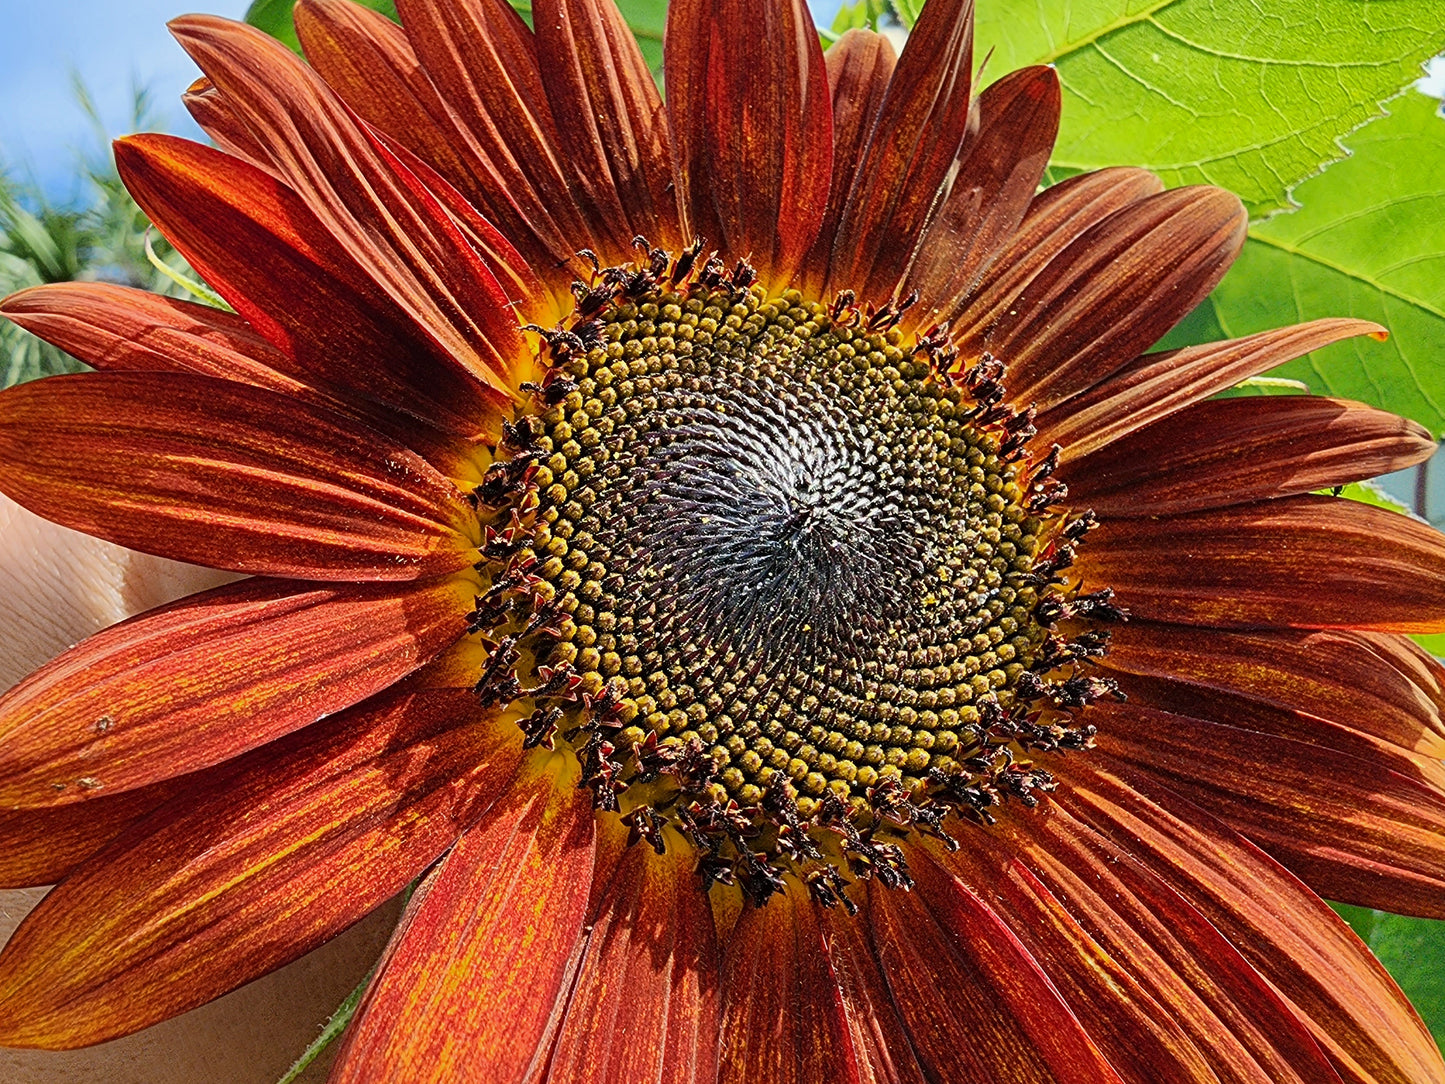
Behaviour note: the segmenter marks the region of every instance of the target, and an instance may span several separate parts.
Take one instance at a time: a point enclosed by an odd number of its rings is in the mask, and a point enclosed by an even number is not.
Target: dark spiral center
[[[568,355],[553,386],[554,404],[529,421],[539,505],[529,551],[563,617],[547,660],[582,674],[584,691],[613,690],[624,748],[650,741],[700,748],[711,761],[713,795],[750,807],[782,792],[808,817],[829,792],[857,812],[881,783],[918,795],[980,748],[990,712],[1008,709],[1047,632],[1035,615],[1042,593],[1030,576],[1043,525],[1025,509],[1017,465],[1001,460],[997,436],[975,424],[973,403],[891,333],[869,331],[855,311],[846,320],[796,298],[693,288],[615,306],[602,317],[593,347]]]

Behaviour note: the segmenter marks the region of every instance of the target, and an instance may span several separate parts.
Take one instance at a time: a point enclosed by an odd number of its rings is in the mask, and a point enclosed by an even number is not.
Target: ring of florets
[[[1094,518],[1059,509],[1058,448],[1031,458],[1032,416],[1004,404],[1002,364],[987,356],[962,369],[943,329],[909,339],[896,329],[905,306],[861,307],[846,293],[826,307],[791,292],[768,298],[744,262],[730,269],[695,244],[676,257],[643,246],[635,264],[595,271],[575,286],[576,310],[563,327],[536,330],[551,359],[473,496],[486,524],[481,569],[487,582],[470,622],[491,648],[476,689],[484,703],[512,705],[528,747],[570,745],[599,809],[620,813],[635,837],[663,851],[669,828],[696,847],[703,884],[735,883],[760,904],[795,875],[821,903],[848,905],[848,875],[910,884],[899,838],[918,830],[955,847],[957,824],[990,824],[992,807],[1011,799],[1031,807],[1054,782],[1035,754],[1088,746],[1094,732],[1077,710],[1115,688],[1087,667],[1107,646],[1100,623],[1121,618],[1107,590],[1083,596],[1061,575]]]

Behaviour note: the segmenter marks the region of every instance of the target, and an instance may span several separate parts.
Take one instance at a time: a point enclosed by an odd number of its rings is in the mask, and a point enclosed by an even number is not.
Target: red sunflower
[[[502,0],[399,0],[402,27],[344,0],[301,0],[296,16],[309,67],[253,28],[199,16],[172,25],[205,74],[187,101],[220,150],[158,135],[120,141],[118,165],[136,200],[235,313],[96,284],[43,287],[7,299],[3,313],[99,369],[0,394],[0,488],[43,516],[133,549],[254,576],[127,620],[69,650],[0,699],[0,870],[11,885],[59,882],[0,953],[0,1044],[60,1048],[95,1043],[181,1013],[311,950],[415,881],[417,885],[336,1062],[333,1081],[1277,1081],[1442,1082],[1445,1065],[1386,973],[1319,897],[1445,917],[1445,697],[1440,666],[1402,634],[1445,629],[1445,538],[1415,521],[1314,492],[1421,461],[1434,445],[1416,425],[1360,404],[1311,397],[1210,399],[1242,378],[1376,325],[1335,319],[1172,353],[1144,353],[1215,285],[1245,237],[1240,202],[1213,187],[1164,190],[1147,172],[1106,169],[1036,192],[1059,121],[1056,73],[1031,67],[972,95],[972,8],[932,0],[900,56],[877,34],[852,30],[824,55],[801,0],[674,0],[667,21],[667,104],[610,0],[537,0],[534,34]]]

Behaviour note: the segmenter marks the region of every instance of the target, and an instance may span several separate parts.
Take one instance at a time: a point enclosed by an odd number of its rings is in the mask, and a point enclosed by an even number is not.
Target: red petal
[[[589,792],[551,771],[516,790],[460,839],[412,901],[336,1061],[331,1084],[373,1084],[378,1081],[499,1084],[531,1078],[544,1062],[580,952],[594,862],[594,817]]]
[[[695,855],[678,839],[663,857],[642,846],[629,847],[605,889],[601,905],[591,923],[586,946],[549,1067],[549,1078],[576,1084],[630,1084],[643,1080],[659,1084],[705,1084],[715,1079],[718,1060],[718,954],[711,906],[693,870]]]
[[[318,77],[275,39],[252,27],[211,16],[183,16],[169,24],[173,34],[208,76],[249,131],[270,151],[276,170],[334,238],[346,248],[374,282],[407,314],[421,337],[443,361],[460,365],[495,388],[506,388],[512,371],[528,351],[506,295],[437,201],[364,128]]]
[[[814,296],[822,297],[838,224],[896,64],[896,51],[886,36],[864,29],[849,29],[823,55],[832,96],[833,160],[827,206],[815,243],[798,276],[801,286]]]
[[[1343,902],[1445,919],[1445,795],[1425,784],[1398,774],[1372,757],[1354,757],[1323,746],[1133,705],[1099,704],[1091,714],[1099,728],[1099,748],[1149,774],[1205,808],[1270,853],[1322,895]]]
[[[236,114],[229,103],[209,79],[202,76],[194,81],[182,96],[182,101],[193,118],[218,148],[267,172],[276,175],[270,152],[259,143]]]
[[[1092,389],[1039,416],[1039,440],[1060,442],[1065,460],[1076,459],[1227,388],[1300,355],[1346,337],[1367,334],[1383,339],[1385,329],[1366,320],[1328,319],[1265,332],[1235,340],[1143,355]]]
[[[870,923],[878,961],[923,1067],[932,1079],[1102,1084],[1121,1081],[1037,963],[999,915],[965,885],[953,879],[934,878],[925,891],[906,892],[870,884]]]
[[[1001,880],[995,891],[1041,895],[1040,888],[1063,903],[1088,939],[1124,967],[1166,1015],[1176,1021],[1225,1084],[1319,1084],[1339,1079],[1296,1012],[1187,899],[1156,879],[1133,858],[1054,805],[1004,817],[978,845],[1005,874],[989,876],[989,885]],[[949,861],[967,866],[969,853],[961,851]]]
[[[1123,1079],[1143,1084],[1161,1081],[1218,1084],[1209,1062],[1170,1011],[1175,1006],[1159,1002],[1137,974],[1094,939],[1025,865],[1008,857],[1007,848],[995,846],[994,833],[985,831],[981,840],[970,837],[958,854],[930,856],[925,849],[914,850],[911,866],[918,880],[918,890],[929,895],[950,890],[946,881],[950,870],[977,893],[987,893],[991,905],[1032,955]]]
[[[55,884],[124,831],[173,796],[182,785],[179,780],[169,780],[146,787],[56,807],[0,811],[0,887],[13,888]]]
[[[400,585],[301,585],[265,580],[250,580],[197,595],[115,626],[82,642],[0,697],[0,807],[43,806],[81,801],[89,794],[129,790],[218,763],[352,705],[400,680],[464,634],[474,595],[466,584],[447,581]]]
[[[1294,724],[1285,736],[1320,736],[1330,723],[1415,753],[1426,763],[1445,757],[1445,690],[1440,685],[1437,662],[1415,655],[1412,644],[1387,635],[1344,631],[1291,631],[1236,632],[1154,624],[1135,620],[1111,629],[1110,651],[1101,663],[1112,670],[1149,679],[1148,696],[1164,709],[1190,715],[1209,706],[1208,717],[1256,729],[1272,729],[1264,720],[1274,715],[1277,726]]]
[[[100,370],[188,372],[248,383],[336,409],[396,437],[437,465],[456,465],[461,451],[456,442],[422,420],[362,399],[343,388],[307,376],[290,357],[275,348],[239,316],[217,309],[126,287],[100,283],[65,282],[30,288],[0,301],[0,314]]]
[[[926,7],[907,40],[861,158],[832,249],[830,288],[854,290],[861,298],[881,304],[893,297],[942,199],[947,196],[950,173],[969,127],[974,10],[973,0],[935,0]]]
[[[674,0],[668,10],[665,45],[668,108],[678,191],[690,235],[717,244],[726,260],[748,259],[769,289],[780,291],[800,267],[819,230],[828,199],[832,160],[831,96],[817,33],[802,0]]]
[[[1415,465],[1432,455],[1437,445],[1427,430],[1412,421],[1357,403],[1303,395],[1236,399],[1200,402],[1157,424],[1141,429],[1070,465],[1064,474],[1070,498],[1107,516],[1153,515],[1221,506],[1307,492],[1372,477]]]
[[[308,61],[355,113],[388,138],[393,151],[447,207],[527,319],[555,321],[556,315],[546,319],[536,303],[548,287],[566,296],[570,273],[555,274],[552,269],[569,255],[558,239],[543,241],[535,227],[519,217],[508,196],[487,188],[490,169],[478,144],[449,111],[419,63],[403,30],[388,17],[348,0],[299,0],[294,9],[296,28]],[[463,218],[481,219],[478,208],[505,228],[505,236],[489,223],[479,231],[462,222]],[[537,272],[551,279],[545,287]],[[512,245],[526,249],[525,259]]]
[[[1140,617],[1170,622],[1220,626],[1367,629],[1407,633],[1445,631],[1445,535],[1405,516],[1344,499],[1303,496],[1155,519],[1109,520],[1089,536],[1077,562],[1080,576],[1094,586],[1108,585],[1116,589],[1120,604]]]
[[[256,167],[197,144],[164,135],[132,136],[115,144],[117,165],[133,197],[190,263],[254,328],[294,360],[310,382],[321,380],[348,390],[356,398],[416,416],[448,432],[478,440],[497,427],[496,413],[501,398],[451,359],[439,355],[407,314],[373,279],[344,245],[331,236],[295,193]]]
[[[972,292],[959,299],[952,311],[941,312],[938,320],[950,322],[955,342],[969,345],[973,356],[980,352],[983,333],[1005,314],[1022,289],[1079,235],[1120,210],[1161,191],[1162,185],[1156,177],[1140,169],[1113,168],[1075,176],[1049,188],[1035,197],[1012,240],[995,257]]]
[[[792,889],[762,907],[746,906],[731,933],[723,967],[723,1003],[720,1084],[751,1084],[756,1081],[804,1084],[827,1080],[853,1084],[858,1081],[857,1055],[837,979],[833,973],[818,920],[817,908],[805,893]]]
[[[574,174],[559,152],[560,138],[552,115],[532,33],[505,0],[469,0],[444,4],[421,0],[400,0],[397,6],[411,46],[439,96],[449,126],[466,134],[457,146],[466,150],[466,168],[475,178],[467,184],[451,176],[440,161],[434,163],[511,239],[536,237],[539,243],[523,247],[531,264],[565,291],[563,279],[574,277],[562,269],[583,246],[606,251],[608,238],[592,230],[573,193]],[[408,130],[389,130],[401,143],[410,143]]]
[[[925,1078],[869,940],[867,914],[849,915],[840,907],[825,909],[813,908],[822,937],[819,951],[825,955],[838,989],[837,994],[854,1059],[852,1067],[860,1084],[922,1084]]]
[[[1200,186],[1177,189],[1146,198],[1118,212],[1079,236],[1038,273],[978,341],[968,340],[960,345],[966,357],[984,348],[1005,364],[1005,385],[1012,400],[1046,409],[1092,386],[1154,343],[1208,294],[1233,261],[1245,239],[1247,217],[1239,198],[1221,189]]]
[[[682,245],[665,112],[655,81],[632,32],[611,0],[537,0],[533,8],[538,60],[560,137],[559,152],[569,161],[599,228],[611,230],[613,253],[628,253],[635,236],[677,252]]]
[[[1014,72],[985,89],[978,99],[979,130],[960,152],[957,177],[945,203],[925,236],[900,292],[919,294],[919,302],[904,316],[907,326],[925,326],[953,309],[972,290],[982,272],[1017,229],[1035,193],[1057,135],[1062,97],[1057,74],[1052,67],[1038,66]]]
[[[303,954],[355,922],[417,876],[497,794],[515,768],[519,751],[514,728],[476,721],[482,712],[469,690],[398,695],[341,716],[243,759],[199,790],[187,792],[135,826],[59,886],[25,919],[0,956],[0,1043],[61,1049],[102,1041],[183,1012]]]
[[[0,484],[15,500],[47,518],[134,549],[235,571],[341,580],[400,580],[460,571],[475,562],[475,515],[455,486],[415,453],[326,409],[243,384],[180,373],[87,373],[23,384],[0,394]]]
[[[1344,1077],[1361,1084],[1408,1083],[1445,1079],[1445,1068],[1438,1048],[1398,988],[1351,930],[1320,899],[1275,862],[1197,806],[1169,792],[1082,757],[1064,757],[1050,765],[1067,783],[1054,797],[1068,813],[1094,827],[1130,859],[1114,861],[1121,877],[1136,862],[1186,897],[1291,1004]],[[1147,891],[1147,882],[1135,882],[1135,892]]]
[[[237,315],[211,307],[166,297],[137,289],[103,283],[64,282],[30,288],[0,300],[0,314],[100,370],[186,371],[249,383],[294,394],[303,384],[281,374],[287,359]]]

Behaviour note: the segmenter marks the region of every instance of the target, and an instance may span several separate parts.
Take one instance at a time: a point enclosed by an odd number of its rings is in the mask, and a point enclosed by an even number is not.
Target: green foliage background
[[[1445,125],[1436,102],[1410,90],[1427,59],[1445,49],[1445,0],[978,0],[978,44],[985,82],[1026,64],[1056,64],[1065,92],[1062,128],[1049,178],[1117,163],[1149,167],[1170,185],[1211,182],[1232,189],[1246,202],[1253,220],[1245,252],[1212,296],[1164,341],[1171,346],[1216,339],[1328,315],[1365,316],[1392,329],[1388,343],[1353,339],[1292,362],[1272,375],[1302,383],[1282,388],[1356,398],[1415,418],[1438,435],[1445,431]],[[40,194],[0,178],[0,294],[40,281],[100,276],[160,288],[170,281],[141,254],[142,219],[105,162],[91,162],[94,203],[79,210],[50,207]],[[1341,912],[1405,988],[1440,1041],[1445,1042],[1445,924],[1341,906]],[[0,342],[6,385],[77,364],[11,329]],[[852,26],[912,26],[922,0],[858,0],[821,32],[826,42]],[[660,72],[666,0],[622,0],[621,6],[651,64]],[[255,0],[247,19],[296,47],[290,0]],[[395,18],[392,0],[362,0]],[[174,268],[180,261],[162,246],[160,257]],[[1426,645],[1445,654],[1445,636]],[[529,19],[528,3],[512,0]]]

